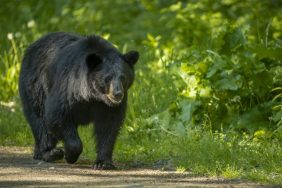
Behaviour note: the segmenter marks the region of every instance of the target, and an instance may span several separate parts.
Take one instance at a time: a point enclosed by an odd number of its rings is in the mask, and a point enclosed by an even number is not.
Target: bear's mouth
[[[110,94],[107,94],[106,96],[107,98],[112,104],[117,105],[121,103],[123,98],[118,99],[114,98],[115,97]]]

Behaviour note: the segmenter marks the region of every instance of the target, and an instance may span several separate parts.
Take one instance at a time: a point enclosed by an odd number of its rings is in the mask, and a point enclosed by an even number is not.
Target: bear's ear
[[[101,63],[102,63],[102,59],[97,55],[94,53],[92,54],[88,54],[86,58],[86,63],[89,69],[92,70],[98,65]]]
[[[137,62],[139,58],[139,52],[135,51],[129,51],[129,52],[123,55],[123,59],[131,66],[135,65]]]

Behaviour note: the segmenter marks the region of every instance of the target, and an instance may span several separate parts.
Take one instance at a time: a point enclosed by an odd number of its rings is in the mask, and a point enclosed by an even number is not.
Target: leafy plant
[[[8,50],[10,51],[5,51],[3,55],[0,55],[0,61],[2,66],[2,70],[4,70],[0,76],[0,90],[2,91],[0,94],[0,101],[6,101],[11,100],[11,98],[17,95],[18,89],[18,80],[20,65],[20,60],[22,56],[22,52],[21,47],[19,47],[16,43],[16,41],[11,33],[8,34],[8,39],[10,40],[11,44],[11,49]]]

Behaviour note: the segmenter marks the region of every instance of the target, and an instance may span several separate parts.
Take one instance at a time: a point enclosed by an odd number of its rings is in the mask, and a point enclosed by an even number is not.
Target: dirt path
[[[138,169],[114,171],[96,171],[90,168],[90,165],[78,164],[71,165],[64,163],[48,163],[32,160],[30,149],[15,147],[0,147],[0,187],[210,187],[272,187],[238,180],[226,180],[214,177],[194,177],[190,174],[147,169]]]

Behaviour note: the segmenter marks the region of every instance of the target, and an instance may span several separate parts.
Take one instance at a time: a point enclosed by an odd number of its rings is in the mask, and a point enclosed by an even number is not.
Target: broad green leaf
[[[245,37],[240,28],[239,27],[232,29],[231,30],[231,31],[224,36],[225,43],[222,49],[223,52],[228,53],[229,53],[236,48],[237,48],[244,45],[246,41]]]
[[[233,127],[237,129],[245,129],[249,131],[254,131],[256,130],[265,128],[266,129],[271,128],[271,125],[269,119],[269,114],[272,104],[273,103],[269,102],[267,103],[261,104],[254,107],[252,109],[238,117],[238,119],[234,121]]]
[[[181,109],[180,119],[183,123],[184,122],[190,123],[192,120],[193,114],[197,108],[200,104],[200,102],[198,101],[181,101],[179,105]]]

